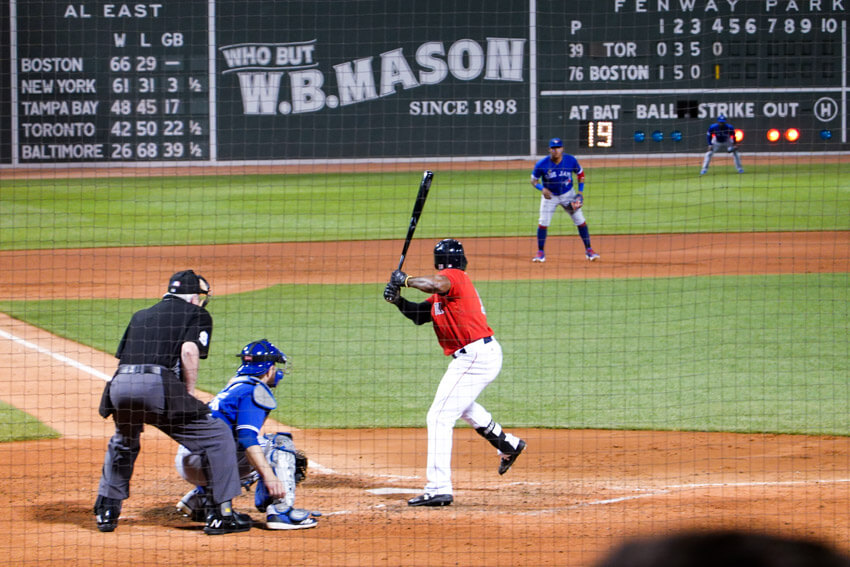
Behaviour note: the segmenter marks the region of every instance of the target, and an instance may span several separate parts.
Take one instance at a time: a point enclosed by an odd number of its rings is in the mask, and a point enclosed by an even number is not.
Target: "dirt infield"
[[[91,164],[85,167],[56,164],[52,167],[41,165],[30,167],[0,168],[0,179],[44,179],[59,178],[63,179],[113,177],[134,177],[218,175],[323,174],[327,172],[328,161],[324,159],[312,160],[289,160],[283,163],[216,165],[197,164],[186,162],[176,165],[144,163],[134,167],[121,163],[109,169],[100,164]],[[402,160],[398,159],[378,160],[334,160],[334,171],[338,173],[361,172],[420,172],[427,169],[438,171],[455,170],[484,170],[529,171],[536,158],[529,157],[500,157],[478,158],[433,158],[426,160]],[[703,153],[693,154],[668,154],[655,156],[650,154],[611,156],[579,156],[584,168],[693,166],[696,170],[702,165]],[[844,163],[849,162],[847,153],[836,152],[825,154],[796,153],[792,154],[745,154],[745,166]]]
[[[426,433],[421,429],[296,431],[296,441],[311,456],[311,473],[299,490],[298,505],[325,513],[317,529],[285,533],[255,529],[247,533],[211,538],[176,513],[173,505],[188,488],[173,469],[174,443],[149,427],[118,530],[108,535],[96,531],[91,511],[111,423],[97,417],[96,408],[104,378],[114,371],[114,359],[0,314],[0,399],[32,414],[62,433],[62,439],[0,445],[0,493],[10,505],[0,531],[1,563],[68,565],[587,565],[628,536],[675,531],[684,527],[736,527],[818,538],[850,552],[850,439],[829,437],[630,431],[520,430],[530,447],[506,476],[498,476],[495,452],[470,429],[457,429],[453,458],[456,503],[444,509],[410,509],[404,501],[424,485]],[[227,246],[1,252],[0,295],[11,298],[157,297],[168,274],[190,265],[209,277],[216,293],[227,294],[282,283],[383,283],[388,273],[372,266],[393,266],[398,242],[380,247],[386,254],[364,263],[361,242]],[[716,235],[596,236],[593,244],[602,255],[601,263],[584,262],[576,237],[552,239],[546,265],[531,264],[531,239],[472,239],[464,242],[471,255],[470,271],[475,280],[650,277],[850,271],[850,232]],[[408,261],[412,272],[428,270],[431,242],[415,242]],[[245,273],[236,266],[247,253],[267,269]],[[261,521],[249,495],[235,504]]]

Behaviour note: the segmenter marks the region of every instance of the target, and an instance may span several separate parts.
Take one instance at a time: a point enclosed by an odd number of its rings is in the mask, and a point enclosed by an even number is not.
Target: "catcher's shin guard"
[[[284,509],[293,507],[295,502],[296,474],[296,450],[291,434],[286,433],[266,434],[266,441],[264,451],[266,458],[278,479],[285,485],[286,495],[281,503]],[[264,484],[260,482],[255,493],[255,505],[260,511],[264,511],[268,505],[273,502]]]

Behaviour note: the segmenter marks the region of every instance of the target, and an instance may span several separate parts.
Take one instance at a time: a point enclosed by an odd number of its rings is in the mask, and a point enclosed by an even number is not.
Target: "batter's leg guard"
[[[520,454],[522,453],[526,446],[526,442],[519,438],[509,433],[505,433],[499,424],[491,420],[490,424],[485,427],[476,429],[476,431],[491,443],[499,451],[500,459],[498,472],[501,476],[509,469]]]
[[[512,434],[504,432],[499,424],[492,420],[488,426],[476,429],[476,431],[498,450],[500,454],[512,454],[516,452],[521,440]]]

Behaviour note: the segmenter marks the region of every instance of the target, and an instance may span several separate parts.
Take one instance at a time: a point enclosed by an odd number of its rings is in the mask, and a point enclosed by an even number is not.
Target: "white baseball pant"
[[[488,426],[492,420],[491,414],[482,406],[475,401],[485,387],[497,377],[501,369],[503,356],[501,347],[495,338],[486,344],[483,338],[463,347],[464,353],[457,351],[442,378],[427,416],[428,451],[427,462],[427,481],[425,492],[429,494],[452,494],[451,463],[454,424],[460,417],[476,429]]]

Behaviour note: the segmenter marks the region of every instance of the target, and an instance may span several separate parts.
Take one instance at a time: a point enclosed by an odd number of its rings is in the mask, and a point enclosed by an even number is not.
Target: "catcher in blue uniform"
[[[209,404],[213,417],[226,422],[233,432],[236,443],[240,478],[246,489],[256,481],[255,504],[258,510],[266,514],[266,528],[275,530],[312,528],[316,526],[318,513],[294,508],[296,484],[306,476],[307,458],[295,448],[291,434],[283,433],[261,435],[260,431],[268,415],[277,405],[272,389],[277,386],[288,370],[288,358],[268,340],[264,339],[247,344],[238,356],[242,363],[236,374]],[[176,465],[181,477],[197,486],[184,496],[176,506],[180,512],[196,521],[205,515],[208,504],[205,464],[200,456],[181,446],[176,457]]]
[[[700,175],[705,175],[707,171],[712,158],[715,152],[723,150],[728,153],[732,154],[737,171],[739,174],[744,172],[741,162],[735,137],[735,127],[728,123],[725,115],[720,114],[716,122],[710,125],[706,134],[708,149],[705,155]]]

